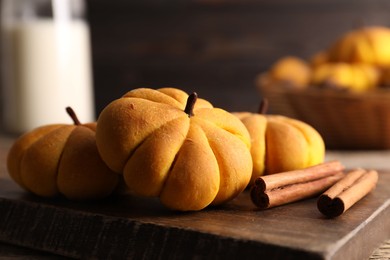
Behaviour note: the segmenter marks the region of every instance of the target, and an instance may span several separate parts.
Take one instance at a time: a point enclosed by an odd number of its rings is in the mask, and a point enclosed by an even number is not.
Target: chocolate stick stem
[[[66,107],[66,110],[68,114],[72,119],[75,125],[80,125],[81,123],[78,118],[75,112],[74,111],[71,107]]]
[[[343,213],[371,191],[374,189],[378,180],[378,174],[375,170],[368,171],[361,169],[357,169],[359,170],[354,170],[348,173],[346,176],[325,192],[319,197],[317,202],[317,206],[320,212],[329,217],[337,217]]]
[[[258,114],[262,114],[265,115],[267,113],[268,109],[268,99],[264,98],[261,101],[258,111]]]
[[[194,93],[190,94],[187,100],[186,106],[184,110],[184,112],[188,114],[189,118],[190,117],[194,115],[193,112],[194,106],[197,100],[198,95],[197,94],[196,92],[192,92]]]

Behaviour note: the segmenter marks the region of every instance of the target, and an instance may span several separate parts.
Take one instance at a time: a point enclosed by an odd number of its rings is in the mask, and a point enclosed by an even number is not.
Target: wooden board
[[[0,241],[55,253],[61,255],[79,258],[117,259],[124,258],[178,258],[199,257],[275,259],[367,259],[376,247],[390,235],[390,172],[380,172],[380,179],[376,190],[370,194],[339,218],[327,219],[318,212],[315,198],[264,211],[257,210],[251,202],[247,192],[242,193],[238,198],[222,207],[207,209],[199,212],[185,213],[172,212],[164,208],[158,200],[132,197],[116,197],[93,203],[73,203],[64,199],[46,200],[32,196],[23,191],[13,182],[3,176],[0,180]]]

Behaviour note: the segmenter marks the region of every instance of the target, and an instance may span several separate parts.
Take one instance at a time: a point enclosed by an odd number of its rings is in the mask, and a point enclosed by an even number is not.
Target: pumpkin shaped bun
[[[42,126],[24,134],[17,139],[12,146],[8,154],[7,161],[7,165],[8,171],[12,179],[23,188],[38,196],[48,198],[57,196],[61,194],[67,198],[73,200],[81,200],[98,199],[103,198],[109,195],[116,189],[119,179],[119,175],[108,168],[102,160],[97,150],[95,137],[96,123],[81,124],[71,108],[66,109],[74,121],[74,125],[68,124],[55,124]]]
[[[328,52],[328,58],[330,62],[339,62],[362,63],[372,64],[381,67],[388,67],[390,64],[390,50],[389,46],[390,42],[390,28],[379,26],[369,26],[361,28],[349,32],[340,37],[330,48]]]
[[[232,113],[236,116],[244,123],[250,133],[252,142],[251,151],[253,162],[253,171],[251,181],[252,184],[257,177],[264,175],[287,171],[295,170],[315,165],[323,162],[325,155],[325,145],[321,136],[314,128],[302,121],[284,116],[278,115],[265,115],[264,112],[268,103],[264,100],[259,113],[243,112],[238,112]]]
[[[365,91],[373,89],[377,86],[381,76],[378,69],[374,66],[369,64],[361,63],[354,63],[339,62],[335,63],[326,63],[316,66],[313,70],[311,78],[311,83],[316,86],[333,87],[333,88],[346,89],[356,91]]]
[[[199,210],[211,205],[217,205],[231,200],[244,190],[249,182],[252,171],[252,161],[250,153],[250,135],[240,120],[230,113],[214,107],[206,100],[197,99],[195,92],[189,96],[183,91],[173,88],[164,88],[156,90],[145,88],[139,88],[129,92],[122,97],[110,103],[101,113],[98,119],[97,130],[97,145],[102,158],[111,169],[124,175],[124,180],[131,192],[137,195],[159,197],[162,203],[169,208],[182,211]]]
[[[307,87],[310,79],[311,69],[308,63],[304,60],[295,56],[286,56],[277,60],[272,66],[269,71],[268,75],[269,79],[272,83],[277,83],[275,84],[281,83],[294,88],[299,89],[303,89]]]

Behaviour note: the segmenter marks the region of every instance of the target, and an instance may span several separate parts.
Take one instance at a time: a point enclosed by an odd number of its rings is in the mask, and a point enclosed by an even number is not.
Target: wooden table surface
[[[258,249],[266,251],[276,259],[281,258],[286,259],[284,254],[295,256],[290,259],[302,257],[309,259],[348,259],[343,257],[348,256],[353,259],[390,259],[390,224],[388,216],[390,211],[390,191],[388,187],[390,183],[390,151],[357,151],[351,152],[327,151],[327,160],[338,159],[349,168],[358,167],[377,169],[381,171],[380,182],[374,192],[340,218],[332,220],[322,218],[319,213],[311,210],[316,202],[312,199],[265,211],[255,211],[244,193],[226,207],[194,213],[173,213],[163,208],[156,200],[135,199],[125,200],[121,199],[111,200],[87,205],[58,200],[53,201],[43,200],[29,195],[17,187],[7,176],[5,164],[6,154],[12,142],[11,138],[0,137],[0,219],[7,221],[7,226],[0,224],[0,240],[7,243],[0,244],[0,256],[40,259],[61,259],[63,255],[73,257],[88,257],[87,253],[91,252],[96,257],[115,258],[123,253],[113,249],[125,249],[128,242],[133,251],[127,255],[144,257],[169,256],[169,252],[184,253],[183,245],[190,251],[194,248],[203,249],[207,252],[232,257],[229,253],[258,253]],[[108,241],[110,232],[115,232],[126,241]],[[73,239],[79,243],[69,246],[65,242]],[[163,231],[155,232],[155,227],[170,227]],[[296,227],[277,228],[285,223]],[[6,216],[16,212],[20,219]],[[240,227],[227,227],[225,223],[231,223]],[[28,218],[28,223],[21,223],[23,217]],[[240,250],[226,246],[239,245]],[[90,241],[85,241],[86,234],[90,234]],[[164,247],[158,247],[160,241]],[[275,245],[275,238],[280,244]],[[180,239],[176,241],[170,241],[174,238]],[[141,248],[146,245],[146,251]],[[47,226],[42,227],[43,221]],[[329,242],[336,239],[336,243]],[[97,244],[103,247],[96,248]],[[206,254],[199,256],[211,256]]]

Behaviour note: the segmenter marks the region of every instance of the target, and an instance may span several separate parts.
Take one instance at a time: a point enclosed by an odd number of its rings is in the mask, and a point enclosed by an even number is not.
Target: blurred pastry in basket
[[[314,68],[318,66],[322,65],[329,62],[328,53],[325,51],[320,51],[312,56],[309,62],[310,62],[310,66]]]
[[[346,33],[331,46],[328,51],[328,57],[330,62],[335,62],[364,63],[376,65],[382,67],[390,66],[390,28],[379,26],[371,26],[369,27],[363,27]]]
[[[294,56],[286,56],[277,60],[268,71],[264,76],[267,78],[268,83],[275,85],[282,85],[293,88],[302,89],[307,87],[310,81],[311,69],[308,63],[304,60]]]
[[[270,69],[266,73],[262,73],[258,78],[257,85],[262,86],[280,86],[295,89],[304,89],[316,87],[322,87],[328,89],[345,90],[357,92],[362,92],[379,88],[381,86],[390,86],[390,28],[379,26],[372,26],[368,27],[364,27],[347,32],[334,42],[329,48],[318,51],[311,59],[306,60],[293,56],[286,56],[279,59],[271,65]]]
[[[385,68],[381,71],[381,75],[380,84],[379,82],[380,87],[386,88],[390,88],[390,67],[386,68]]]
[[[310,83],[314,86],[319,86],[327,88],[343,89],[355,91],[364,91],[375,88],[377,86],[380,79],[380,74],[378,69],[370,64],[356,63],[337,62],[335,63],[325,63],[318,65],[314,67],[311,75],[311,79]]]

